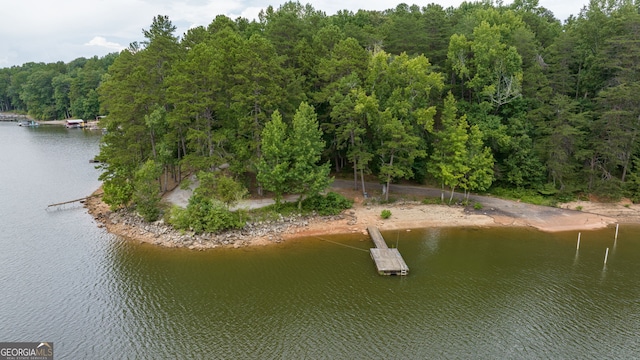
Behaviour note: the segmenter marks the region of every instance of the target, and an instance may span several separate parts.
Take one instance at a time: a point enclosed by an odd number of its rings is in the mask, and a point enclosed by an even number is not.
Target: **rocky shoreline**
[[[354,200],[354,207],[336,216],[303,216],[281,217],[275,221],[267,221],[247,224],[244,229],[217,233],[194,234],[194,232],[178,230],[161,220],[150,224],[134,213],[126,210],[111,211],[108,205],[103,202],[100,196],[103,190],[99,189],[85,201],[85,206],[97,222],[109,232],[127,239],[169,248],[184,248],[194,250],[220,248],[238,248],[249,246],[276,244],[288,239],[338,234],[366,234],[367,226],[375,226],[383,231],[438,227],[530,227],[547,232],[592,230],[604,228],[616,223],[640,224],[640,205],[625,203],[606,204],[593,202],[567,203],[560,208],[546,207],[487,197],[480,199],[486,207],[481,210],[456,206],[423,204],[419,202],[402,200],[393,204],[365,203],[361,197],[347,192],[342,194]],[[391,210],[392,216],[387,219],[381,219],[381,210]],[[583,211],[570,210],[579,206]]]
[[[102,202],[101,197],[97,196],[86,200],[85,206],[97,222],[99,227],[103,227],[113,234],[142,242],[170,248],[186,248],[192,250],[202,250],[223,247],[231,247],[236,248],[253,245],[265,245],[271,243],[279,243],[284,240],[284,236],[299,233],[313,222],[331,222],[345,219],[345,215],[329,216],[303,216],[281,217],[275,221],[263,221],[255,223],[248,223],[243,229],[227,231],[219,233],[205,233],[197,234],[192,231],[177,230],[162,220],[151,223],[145,221],[137,214],[123,209],[116,211],[109,210],[108,206]]]

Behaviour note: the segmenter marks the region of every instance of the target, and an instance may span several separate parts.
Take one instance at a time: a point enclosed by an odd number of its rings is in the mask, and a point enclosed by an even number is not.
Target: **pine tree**
[[[300,106],[293,119],[288,148],[291,155],[291,168],[289,174],[289,188],[292,193],[299,194],[298,206],[300,209],[304,196],[311,196],[316,195],[325,190],[329,185],[332,180],[329,176],[330,168],[330,163],[319,164],[325,143],[322,139],[322,132],[319,128],[316,114],[313,108],[303,101]]]
[[[271,116],[271,120],[266,123],[261,135],[261,146],[262,152],[257,167],[257,180],[265,190],[274,192],[276,204],[279,205],[284,194],[289,190],[288,185],[291,162],[291,153],[287,139],[287,126],[283,121],[279,111],[275,111]]]

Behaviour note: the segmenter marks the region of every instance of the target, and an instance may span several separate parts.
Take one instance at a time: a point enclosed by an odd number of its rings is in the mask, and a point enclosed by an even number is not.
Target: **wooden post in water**
[[[581,234],[579,231],[578,235],[577,244],[576,250],[579,250],[580,246]]]
[[[619,224],[616,224],[616,228],[614,240],[617,240],[618,236]]]
[[[59,203],[53,204],[48,205],[47,208],[57,206],[68,204],[76,202],[82,202],[94,197],[102,196],[101,192],[100,194],[94,194],[83,198],[67,201]]]
[[[607,263],[609,251],[609,247],[608,249],[607,247],[604,260],[604,265],[608,264]]]

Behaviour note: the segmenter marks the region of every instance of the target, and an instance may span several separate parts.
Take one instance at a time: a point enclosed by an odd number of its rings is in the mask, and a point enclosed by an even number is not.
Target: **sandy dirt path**
[[[341,220],[327,220],[323,218],[310,219],[307,226],[282,234],[282,239],[335,234],[359,233],[366,234],[367,226],[376,226],[382,230],[404,230],[435,227],[480,227],[503,226],[531,227],[547,232],[600,229],[615,223],[640,223],[640,206],[625,202],[610,204],[590,202],[577,202],[564,204],[557,208],[540,206],[489,197],[471,196],[471,202],[483,204],[481,210],[470,207],[439,205],[426,205],[420,202],[426,197],[440,197],[440,190],[415,186],[391,186],[391,193],[397,201],[390,204],[375,204],[369,197],[381,197],[381,186],[374,184],[367,184],[368,199],[364,198],[361,191],[353,191],[353,181],[335,180],[332,189],[354,200],[353,207],[345,211]],[[180,206],[186,206],[191,191],[177,188],[164,196],[164,200]],[[90,213],[103,215],[109,213],[108,206],[97,197],[85,203]],[[114,234],[136,239],[136,231],[117,224],[108,224],[107,229]],[[272,204],[271,198],[246,200],[237,207],[254,208]],[[262,245],[270,242],[261,239],[247,239],[246,244]],[[392,214],[389,219],[382,219],[380,215],[384,209],[390,210]]]

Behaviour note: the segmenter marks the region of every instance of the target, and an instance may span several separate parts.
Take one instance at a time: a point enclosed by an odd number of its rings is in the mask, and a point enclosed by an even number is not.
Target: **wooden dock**
[[[380,275],[407,275],[409,270],[409,269],[397,248],[389,249],[378,228],[374,227],[368,227],[367,230],[376,247],[370,249],[371,256],[375,263]]]

